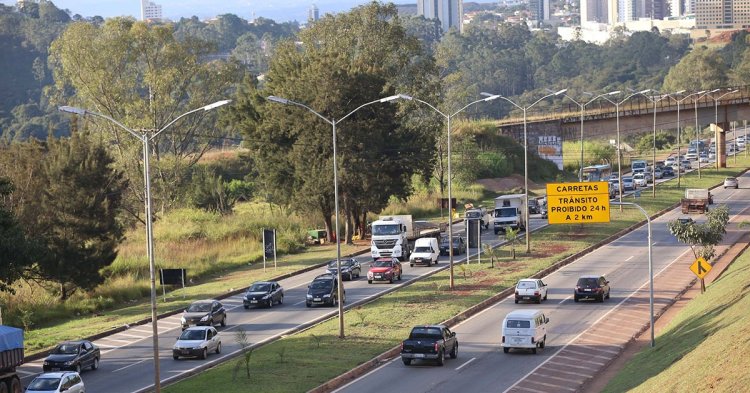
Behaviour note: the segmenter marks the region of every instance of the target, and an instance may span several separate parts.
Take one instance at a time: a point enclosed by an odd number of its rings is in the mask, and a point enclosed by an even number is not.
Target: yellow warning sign
[[[550,224],[565,224],[610,222],[609,186],[607,182],[578,182],[576,183],[547,183],[547,190],[548,218]]]
[[[690,269],[699,279],[703,279],[710,271],[712,267],[702,256],[696,260],[694,262],[690,267]]]

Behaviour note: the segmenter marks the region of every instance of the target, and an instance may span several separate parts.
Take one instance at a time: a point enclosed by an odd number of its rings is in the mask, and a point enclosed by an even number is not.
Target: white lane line
[[[293,306],[301,305],[302,304],[306,302],[306,300],[304,300],[293,304]]]
[[[518,380],[512,385],[506,389],[503,393],[507,393],[518,385],[551,360],[558,356],[565,358],[564,356],[559,355],[560,352],[568,347],[586,333],[588,332],[588,328],[571,339],[562,347],[532,370]],[[615,306],[591,324],[591,326],[596,326],[602,320],[617,309],[642,289],[649,285],[650,280],[647,279],[642,286],[635,290],[630,295],[623,299]],[[692,249],[688,248],[653,276],[656,277],[659,275],[678,261]]]
[[[107,341],[111,341],[122,342],[128,344],[128,345],[134,343],[134,341],[124,340],[117,339],[109,337],[106,337],[101,339]],[[142,338],[141,338],[139,339],[144,339]]]
[[[117,372],[123,370],[141,363],[145,362],[148,359],[143,359],[139,361],[128,365],[118,369],[113,370],[113,372]]]
[[[625,262],[629,261],[635,257],[631,255],[631,256],[626,259]]]
[[[559,302],[558,304],[561,304],[568,300],[572,298],[572,296],[568,296],[566,297]]]
[[[474,357],[464,363],[458,367],[455,368],[456,371],[460,370],[462,368],[477,359]]]
[[[33,372],[27,371],[20,369],[16,369],[16,373],[28,376],[38,374],[38,372]]]
[[[127,338],[131,338],[140,339],[144,337],[141,335],[134,335],[121,332],[119,333],[117,333],[113,336],[117,337],[118,336],[123,336]]]

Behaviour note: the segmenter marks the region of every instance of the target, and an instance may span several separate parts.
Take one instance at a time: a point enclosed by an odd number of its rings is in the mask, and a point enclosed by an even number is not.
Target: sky
[[[278,22],[297,21],[304,23],[307,19],[308,11],[313,4],[317,6],[321,17],[327,13],[335,13],[349,10],[353,7],[368,3],[370,0],[217,0],[151,0],[162,6],[163,17],[176,21],[183,17],[197,16],[201,19],[211,18],[218,15],[230,13],[249,20],[254,17],[262,17],[274,20]],[[72,14],[79,14],[85,17],[100,15],[105,18],[119,16],[130,16],[140,19],[140,0],[51,0],[58,8],[71,10]],[[393,2],[399,4],[416,4],[416,0],[401,0]],[[4,5],[14,5],[16,1],[10,0],[0,0]]]

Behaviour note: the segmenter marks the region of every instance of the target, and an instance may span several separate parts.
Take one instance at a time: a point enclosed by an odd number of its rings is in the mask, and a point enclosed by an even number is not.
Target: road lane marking
[[[118,369],[113,370],[113,372],[117,372],[128,368],[144,362],[149,359],[143,359],[139,361],[128,365]]]
[[[117,333],[113,336],[123,336],[127,338],[131,338],[140,339],[144,337],[142,336],[129,334],[121,332],[119,333]]]
[[[456,371],[460,370],[462,368],[477,359],[474,357],[472,358],[461,365],[459,367],[455,368]]]
[[[134,342],[135,341],[130,341],[126,340],[116,339],[111,337],[108,337],[104,338],[101,340],[112,341],[122,342],[128,344],[133,344]],[[141,339],[143,339],[142,337]]]
[[[558,356],[565,357],[558,354],[563,350],[570,346],[575,341],[585,334],[588,330],[588,328],[571,339],[556,352],[552,354],[535,368],[519,379],[502,393],[507,393],[551,360]],[[650,280],[648,278],[645,283],[635,290],[628,296],[620,301],[617,305],[612,308],[591,324],[591,326],[595,326],[602,320],[618,308],[636,294],[640,290],[649,285]],[[658,272],[654,277],[660,276],[659,275],[678,261],[692,249],[688,248]]]
[[[568,300],[572,298],[572,296],[568,296],[566,297],[559,302],[558,304],[561,304]]]
[[[635,257],[631,255],[631,256],[626,259],[625,262],[629,261]]]

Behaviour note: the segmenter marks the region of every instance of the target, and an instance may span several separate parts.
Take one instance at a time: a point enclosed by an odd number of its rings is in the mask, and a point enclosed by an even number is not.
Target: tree
[[[718,88],[724,88],[727,84],[727,68],[722,58],[717,50],[708,48],[703,45],[694,49],[680,60],[678,64],[671,68],[665,79],[662,87],[662,91],[671,91],[686,90],[690,91],[707,90]]]
[[[269,95],[281,96],[309,106],[328,119],[340,119],[358,106],[396,93],[405,92],[429,99],[436,83],[433,62],[416,39],[407,35],[400,23],[395,7],[374,2],[345,13],[326,17],[301,32],[297,40],[306,44],[299,46],[291,41],[280,42],[275,48],[262,94],[251,85],[243,86],[231,118],[236,129],[242,130],[258,168],[260,183],[267,185],[278,199],[298,211],[320,214],[332,239],[331,217],[334,212],[332,137],[331,125],[299,107],[265,103],[261,97]],[[427,174],[431,169],[431,160],[435,139],[435,128],[425,126],[424,119],[410,116],[393,103],[379,103],[362,108],[337,127],[338,175],[341,206],[347,223],[369,211],[378,211],[384,207],[392,195],[402,199],[409,195],[411,176],[416,173]]]
[[[113,262],[117,254],[117,248],[123,237],[123,229],[118,219],[123,192],[128,188],[121,172],[112,168],[113,161],[102,144],[83,132],[74,134],[68,139],[47,139],[48,151],[42,164],[45,187],[39,190],[40,209],[37,213],[37,239],[44,248],[44,253],[38,257],[34,273],[35,279],[55,282],[58,287],[60,300],[64,300],[79,289],[89,290],[104,281],[99,271]]]
[[[151,25],[126,18],[111,18],[100,26],[84,22],[72,23],[51,46],[50,57],[58,93],[73,92],[74,96],[63,99],[81,107],[104,114],[134,129],[160,130],[180,114],[228,97],[243,73],[242,67],[238,62],[206,61],[206,56],[214,52],[216,47],[205,41],[190,37],[176,40],[172,25]],[[159,136],[153,145],[152,173],[154,202],[164,210],[176,203],[184,190],[185,175],[223,131],[215,126],[216,111],[202,111],[180,120]],[[91,127],[109,131],[114,139],[115,159],[130,179],[142,179],[140,142],[110,122],[98,121]],[[144,193],[139,181],[132,181],[127,208],[132,215],[141,219]]]
[[[0,271],[0,292],[5,291],[13,293],[12,284],[23,276],[25,270],[28,269],[32,262],[27,245],[27,240],[23,231],[18,222],[10,210],[3,206],[3,200],[13,193],[13,188],[12,183],[8,180],[4,178],[0,178],[0,265],[4,267]]]
[[[669,231],[681,242],[689,245],[696,259],[700,257],[709,260],[715,256],[715,251],[714,247],[722,240],[723,236],[726,232],[726,226],[729,220],[728,207],[725,205],[713,208],[706,215],[707,219],[705,223],[700,224],[691,220],[686,222],[678,220],[671,221],[668,225]]]
[[[513,261],[516,259],[516,244],[518,239],[518,235],[521,229],[515,229],[508,227],[505,231],[505,239],[508,243],[510,247]]]

